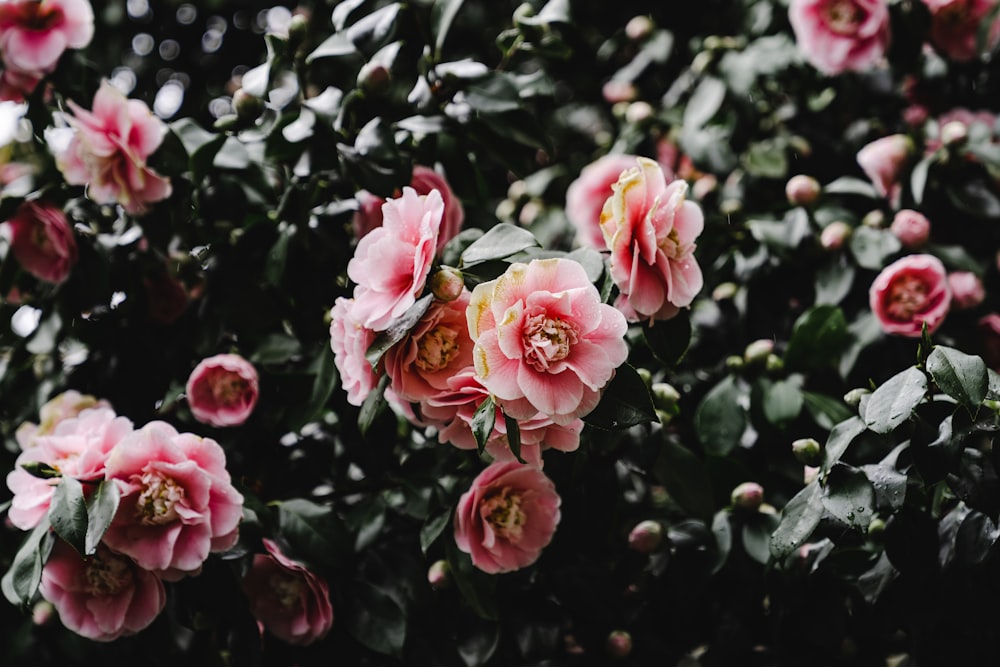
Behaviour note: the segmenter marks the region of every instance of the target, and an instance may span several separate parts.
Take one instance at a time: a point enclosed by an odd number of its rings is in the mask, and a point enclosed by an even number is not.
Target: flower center
[[[827,24],[831,30],[839,34],[848,35],[853,34],[865,18],[865,11],[852,0],[836,0],[827,5],[825,13]]]
[[[164,476],[158,472],[147,472],[141,476],[142,491],[137,501],[137,508],[140,521],[145,525],[162,525],[176,520],[178,515],[175,505],[184,499],[185,495],[184,489],[176,484],[174,480]]]
[[[578,331],[572,323],[564,321],[557,317],[550,317],[544,314],[537,314],[527,317],[523,331],[524,355],[525,361],[538,371],[543,372],[548,371],[551,364],[567,357],[572,346],[578,342]]]
[[[242,401],[249,388],[249,383],[243,378],[237,374],[233,373],[225,373],[217,376],[211,384],[211,389],[213,398],[219,405],[233,405]]]
[[[109,595],[116,595],[131,584],[134,575],[127,560],[102,547],[94,554],[86,559],[84,574],[87,590],[90,594],[102,596]]]
[[[440,370],[448,365],[459,351],[458,334],[454,329],[446,326],[438,326],[420,338],[418,345],[417,358],[415,362],[419,369],[428,372],[432,372]]]
[[[521,496],[511,491],[510,487],[505,487],[486,496],[483,501],[482,515],[499,537],[516,542],[520,540],[527,517],[521,507]]]
[[[63,21],[63,13],[60,7],[52,6],[48,3],[35,1],[21,2],[17,10],[17,24],[22,28],[34,31],[45,32]]]
[[[302,578],[279,572],[271,576],[268,582],[271,589],[281,606],[287,609],[292,608],[297,606],[302,597],[304,586]]]
[[[889,289],[886,311],[891,318],[900,321],[911,321],[915,313],[923,309],[928,299],[928,289],[926,284],[918,278],[911,276],[902,276],[892,283]]]

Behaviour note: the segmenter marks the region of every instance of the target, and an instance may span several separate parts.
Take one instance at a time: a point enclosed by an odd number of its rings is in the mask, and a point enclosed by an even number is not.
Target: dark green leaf
[[[852,286],[856,272],[854,266],[846,262],[843,255],[838,255],[838,260],[820,268],[816,275],[816,305],[837,305],[846,297]]]
[[[776,382],[765,389],[762,408],[765,418],[772,424],[779,427],[783,427],[798,417],[801,412],[804,402],[804,398],[800,389],[802,382],[801,376],[794,376],[787,379]]]
[[[891,378],[873,392],[865,405],[862,417],[867,427],[874,432],[883,434],[888,433],[908,419],[918,404],[923,401],[927,390],[927,379],[924,373],[914,366]]]
[[[981,180],[966,180],[962,179],[951,184],[945,189],[951,203],[961,211],[981,219],[993,219],[1000,218],[1000,199],[992,187]]]
[[[428,550],[449,525],[453,512],[448,511],[425,520],[420,532],[420,537],[421,551],[426,555]]]
[[[297,231],[297,227],[293,225],[286,225],[280,233],[278,239],[272,247],[268,255],[266,264],[264,268],[264,278],[266,283],[273,287],[278,287],[281,283],[284,276],[288,253],[291,241]]]
[[[386,352],[397,343],[404,339],[425,314],[433,302],[433,295],[427,294],[416,301],[401,317],[397,319],[384,331],[378,334],[366,351],[366,358],[374,370]]]
[[[914,167],[911,173],[910,183],[912,196],[915,203],[919,205],[922,202],[928,178],[930,166],[938,159],[938,152],[933,152],[922,158]]]
[[[385,392],[389,382],[389,376],[383,373],[376,388],[365,397],[359,413],[358,422],[358,426],[361,433],[365,435],[375,420],[388,406],[385,396]]]
[[[302,498],[294,498],[281,502],[278,506],[278,519],[280,532],[292,548],[294,557],[306,563],[332,570],[342,566],[350,556],[354,540],[332,507],[326,507]]]
[[[850,249],[858,264],[863,268],[879,271],[887,264],[887,260],[901,249],[901,245],[897,237],[887,229],[877,229],[865,226],[858,226],[853,232],[850,238]]]
[[[689,310],[683,310],[671,319],[651,322],[643,320],[642,325],[643,334],[647,344],[654,356],[668,368],[675,368],[684,357],[690,344],[692,331],[691,319]]]
[[[644,381],[635,368],[626,363],[621,365],[616,371],[614,376],[602,391],[601,400],[591,413],[583,417],[584,422],[599,428],[613,430],[623,430],[642,423],[654,422],[658,420],[649,390]]]
[[[879,195],[874,187],[871,183],[857,178],[849,177],[840,177],[829,183],[823,187],[824,194],[850,194],[862,196],[871,199],[878,199]]]
[[[695,516],[707,520],[712,514],[714,508],[712,484],[704,463],[687,448],[667,437],[653,468],[653,473],[674,500],[683,508]]]
[[[684,110],[683,125],[686,129],[695,130],[706,124],[716,113],[721,107],[726,95],[726,85],[720,80],[713,77],[704,77],[691,96]]]
[[[402,3],[393,3],[364,16],[348,28],[346,32],[347,38],[361,51],[367,54],[373,53],[390,41],[396,32],[398,23],[397,18],[403,6]]]
[[[883,462],[878,464],[868,464],[861,467],[861,469],[867,477],[875,493],[876,506],[888,513],[893,513],[901,508],[905,500],[907,481],[907,476],[895,469],[894,465]]]
[[[853,412],[845,405],[841,399],[835,399],[822,394],[806,391],[802,392],[806,410],[815,422],[821,427],[828,430],[833,428],[836,424],[851,417]]]
[[[493,622],[486,622],[471,617],[462,622],[462,626],[473,626],[470,632],[461,634],[457,637],[456,646],[459,655],[466,667],[483,667],[495,653],[500,641],[500,624]]]
[[[435,59],[439,59],[442,48],[452,23],[463,3],[463,0],[435,0],[434,4],[431,11],[431,28],[435,41]]]
[[[63,477],[53,491],[49,513],[49,519],[53,528],[58,535],[82,555],[86,553],[86,538],[88,522],[87,504],[84,497],[82,483],[73,477]]]
[[[822,489],[818,482],[814,481],[800,491],[790,500],[782,511],[780,523],[771,536],[770,543],[770,550],[772,555],[779,560],[783,559],[804,543],[810,536],[822,517],[824,510],[822,500]]]
[[[445,540],[446,557],[453,579],[462,595],[477,616],[487,620],[496,620],[497,616],[496,598],[496,587],[497,577],[489,575],[475,568],[469,555],[459,550],[453,539]]]
[[[829,471],[841,458],[853,440],[867,429],[865,423],[860,417],[852,417],[834,426],[829,435],[824,450],[824,461],[821,467],[822,472]]]
[[[988,385],[987,398],[991,400],[1000,400],[1000,375],[992,369],[988,369]]]
[[[107,529],[110,525],[118,509],[120,498],[120,492],[117,484],[110,480],[102,480],[96,487],[87,502],[87,525],[84,544],[85,549],[82,555],[90,555],[96,552],[97,548]]]
[[[712,566],[712,573],[714,574],[721,570],[725,563],[731,550],[732,542],[732,530],[730,524],[730,509],[723,509],[716,513],[713,518],[712,525],[712,532],[715,539],[715,555]]]
[[[748,556],[753,560],[761,564],[767,564],[771,556],[770,545],[770,538],[779,523],[777,515],[760,513],[748,517],[743,527],[741,537],[744,549]]]
[[[315,49],[306,57],[306,64],[322,58],[339,57],[357,53],[357,49],[354,44],[345,33],[337,32],[327,38]]]
[[[496,406],[492,396],[488,396],[474,413],[471,423],[471,427],[476,440],[479,453],[482,454],[486,444],[493,432],[495,423],[496,413]]]
[[[840,308],[829,304],[814,306],[800,316],[793,326],[792,335],[785,352],[784,361],[790,368],[821,368],[835,361],[848,342],[846,321]]]
[[[857,584],[859,590],[868,604],[873,605],[894,579],[900,574],[893,566],[885,552],[883,552],[874,566],[859,577]]]
[[[301,353],[301,344],[297,338],[285,334],[273,333],[266,336],[259,344],[250,358],[251,362],[258,365],[281,364],[287,362]]]
[[[31,475],[41,479],[51,479],[61,477],[61,472],[47,463],[39,461],[30,461],[20,464],[20,467]]]
[[[822,500],[823,507],[832,515],[852,528],[865,531],[875,513],[875,494],[872,485],[863,471],[843,465],[837,465],[830,471]]]
[[[694,428],[699,440],[707,453],[716,456],[726,456],[738,445],[746,427],[746,414],[741,402],[746,392],[737,385],[734,376],[728,376],[722,380],[702,399],[694,414]]]
[[[743,164],[748,173],[761,178],[782,179],[786,177],[788,172],[788,161],[785,151],[785,143],[771,139],[766,139],[762,141],[751,143],[743,157]]]
[[[521,24],[534,26],[545,25],[553,23],[568,23],[570,20],[570,0],[549,0],[535,16],[521,16],[518,19]]]
[[[515,84],[505,73],[496,72],[467,86],[465,101],[474,111],[484,114],[498,114],[521,109],[520,92]]]
[[[339,617],[343,619],[348,632],[363,645],[375,652],[400,658],[406,637],[406,613],[395,599],[382,589],[364,580],[356,580],[348,584],[345,599],[349,607]]]
[[[0,587],[9,602],[23,608],[31,602],[39,585],[43,566],[48,557],[54,542],[54,535],[51,531],[48,518],[44,517],[22,543],[9,568],[0,581]]]
[[[940,389],[967,408],[970,414],[975,417],[989,389],[989,378],[986,364],[980,357],[966,354],[953,348],[942,346],[935,346],[927,360],[926,367],[932,378]]]
[[[471,243],[462,253],[460,261],[460,268],[464,268],[488,261],[501,259],[505,258],[529,248],[538,246],[538,241],[530,232],[522,228],[506,223],[502,223],[493,227],[479,238]]]
[[[526,463],[521,454],[521,442],[519,424],[517,420],[509,416],[503,411],[506,434],[510,450],[520,463]]]

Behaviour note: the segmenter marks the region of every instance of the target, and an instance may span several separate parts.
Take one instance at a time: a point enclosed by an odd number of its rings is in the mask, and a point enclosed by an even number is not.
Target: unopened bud
[[[652,374],[647,368],[641,367],[636,367],[636,371],[647,387],[651,385],[652,378]]]
[[[691,189],[692,198],[699,201],[705,199],[709,194],[717,189],[718,185],[718,178],[713,174],[706,174],[696,179]]]
[[[681,397],[677,389],[668,383],[660,382],[656,382],[650,387],[655,407],[668,411],[672,411],[676,406]]]
[[[606,649],[609,655],[615,658],[626,658],[631,654],[633,646],[632,636],[626,631],[618,630],[610,632],[606,640]]]
[[[822,448],[819,442],[812,438],[801,438],[792,442],[792,450],[795,457],[800,463],[809,466],[818,466],[822,461]]]
[[[446,561],[442,560],[438,560],[431,564],[428,570],[427,578],[429,584],[433,590],[441,590],[448,587],[451,583],[450,569]]]
[[[623,102],[630,102],[635,99],[637,92],[635,86],[631,82],[621,80],[611,79],[604,84],[602,88],[602,95],[607,102],[613,104]]]
[[[738,355],[729,355],[726,359],[725,363],[728,370],[733,371],[738,371],[743,369],[745,365],[743,357]]]
[[[654,111],[652,107],[648,102],[642,101],[637,101],[630,104],[626,111],[625,118],[629,123],[640,123],[647,120],[653,116]]]
[[[874,517],[870,522],[867,531],[869,537],[874,540],[881,540],[884,534],[886,528],[886,524],[884,520],[878,517]]]
[[[45,600],[41,600],[32,607],[32,622],[37,626],[44,626],[50,623],[55,618],[55,608],[51,603]]]
[[[389,87],[391,80],[391,73],[388,68],[381,64],[366,63],[360,70],[357,77],[357,87],[370,94],[376,95],[385,92]]]
[[[638,41],[646,38],[653,32],[655,25],[649,17],[640,15],[630,19],[626,25],[625,30],[626,36],[633,41]]]
[[[774,341],[770,339],[759,339],[752,342],[745,348],[744,355],[744,361],[748,364],[752,364],[765,362],[767,358],[772,352],[774,348]]]
[[[875,209],[868,212],[862,219],[862,224],[868,227],[875,228],[881,228],[885,222],[885,215],[882,211]]]
[[[733,198],[731,199],[726,199],[720,203],[720,212],[724,215],[732,215],[737,213],[742,210],[742,202],[738,199]]]
[[[657,550],[663,542],[663,535],[664,533],[662,525],[659,521],[651,520],[644,520],[636,525],[631,531],[628,537],[628,545],[630,549],[639,553],[648,554]]]
[[[966,124],[961,121],[956,120],[946,123],[940,130],[941,142],[947,146],[954,146],[962,144],[966,142],[968,138],[968,128]]]
[[[301,14],[295,14],[290,19],[287,26],[288,32],[288,39],[289,43],[292,47],[296,47],[305,39],[308,29],[308,21],[307,17]]]
[[[438,299],[445,302],[450,302],[455,300],[460,297],[464,290],[464,278],[462,272],[452,267],[442,266],[431,278],[430,284],[433,295]]]
[[[859,406],[862,396],[870,393],[869,389],[861,388],[856,388],[849,391],[844,395],[843,399],[846,404],[853,406]]]
[[[731,503],[735,508],[748,511],[758,511],[762,504],[764,491],[760,484],[753,482],[744,482],[734,488],[731,494]]]
[[[715,287],[712,292],[712,299],[716,301],[722,301],[732,299],[736,294],[738,290],[738,284],[731,282],[724,282]]]
[[[835,251],[841,249],[852,233],[852,229],[850,225],[843,221],[838,220],[832,222],[822,229],[820,236],[820,243],[823,248],[830,251]]]
[[[765,363],[765,369],[768,374],[775,374],[782,373],[784,370],[784,362],[782,358],[776,354],[771,353],[767,357]]]
[[[261,99],[246,92],[244,89],[240,88],[233,95],[232,102],[234,111],[239,119],[246,121],[254,120],[258,118],[264,109],[264,104]]]
[[[812,204],[817,200],[822,190],[820,183],[814,178],[810,176],[800,174],[792,177],[786,184],[785,190],[788,201],[792,204],[798,206]]]

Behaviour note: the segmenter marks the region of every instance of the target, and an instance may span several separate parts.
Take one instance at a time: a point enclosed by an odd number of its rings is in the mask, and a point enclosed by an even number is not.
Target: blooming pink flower
[[[896,213],[890,226],[890,230],[899,240],[903,246],[908,249],[918,248],[926,243],[930,235],[931,225],[928,219],[919,212],[909,209],[901,209]]]
[[[923,323],[927,325],[929,332],[935,331],[945,319],[949,309],[951,298],[944,266],[936,257],[926,254],[917,254],[903,257],[884,268],[871,285],[869,292],[870,306],[885,333],[914,337],[920,337]]]
[[[55,488],[60,478],[42,479],[31,474],[21,466],[34,463],[44,463],[59,471],[63,476],[86,480],[99,480],[104,477],[105,461],[111,449],[132,432],[132,423],[124,417],[117,417],[110,408],[98,407],[83,410],[79,415],[62,420],[46,435],[34,435],[33,445],[21,452],[15,463],[15,468],[7,475],[6,483],[14,495],[8,514],[11,523],[23,530],[33,529],[48,511]]]
[[[44,74],[53,71],[60,57],[67,48],[81,49],[89,44],[94,34],[94,16],[88,0],[8,0],[0,4],[0,51],[5,68],[16,75],[41,78]]]
[[[383,207],[384,224],[361,239],[348,266],[348,275],[355,284],[353,314],[364,327],[376,331],[382,331],[414,304],[418,295],[422,292],[437,248],[444,207],[441,193],[435,189],[426,195],[419,195],[412,187],[404,187],[401,198],[388,200]]]
[[[623,172],[635,165],[636,155],[613,154],[604,156],[583,168],[578,177],[569,186],[566,193],[566,216],[576,229],[578,242],[581,246],[590,247],[602,250],[606,248],[604,236],[600,226],[601,212],[608,198],[612,196],[612,186]]]
[[[421,165],[414,165],[410,185],[419,195],[427,195],[433,190],[438,190],[442,198],[444,208],[438,241],[438,251],[461,230],[464,219],[464,209],[459,198],[455,194],[446,180],[431,168]],[[356,236],[359,240],[374,229],[383,226],[383,206],[386,200],[362,189],[357,194],[360,209],[354,214],[353,225]]]
[[[460,499],[455,516],[455,541],[460,550],[470,554],[474,566],[488,573],[501,573],[520,569],[534,563],[551,540],[560,519],[560,499],[552,482],[535,466],[511,462],[497,462],[490,465],[477,476],[469,489]]]
[[[39,424],[24,422],[18,428],[15,435],[21,449],[27,449],[35,444],[35,438],[52,432],[58,424],[65,420],[78,416],[82,411],[91,408],[103,408],[112,409],[111,403],[103,399],[98,399],[91,395],[85,395],[76,390],[70,389],[59,394],[42,405],[39,412],[40,420]]]
[[[477,377],[508,415],[516,419],[534,419],[539,412],[560,424],[566,424],[589,413],[599,402],[601,391],[627,357],[628,350],[624,340],[627,324],[623,315],[611,306],[605,305],[581,265],[569,259],[553,258],[513,264],[497,279],[475,286],[468,311],[468,323],[470,334],[475,343],[473,354]]]
[[[113,549],[129,556],[145,569],[155,571],[164,578],[175,579],[198,572],[210,552],[224,551],[236,543],[242,511],[242,497],[231,484],[230,476],[225,467],[225,453],[216,441],[189,433],[179,433],[166,422],[153,421],[126,437],[111,451],[106,463],[106,477],[119,485],[121,496],[118,512],[104,536],[105,543]]]
[[[94,97],[92,112],[85,110],[72,101],[67,102],[74,114],[66,119],[75,132],[67,146],[56,154],[56,163],[68,183],[88,186],[88,196],[99,203],[120,203],[128,213],[135,215],[144,213],[150,203],[165,199],[172,193],[170,181],[147,166],[147,160],[159,147],[167,130],[165,124],[150,112],[146,104],[139,100],[130,100],[111,84],[105,80]]]
[[[127,557],[113,552],[104,545],[99,545],[96,553],[84,559],[64,541],[57,540],[50,557],[43,567],[40,585],[40,594],[54,605],[63,624],[75,633],[96,641],[108,641],[137,633],[150,625],[164,608],[167,599],[163,584],[153,573],[142,569]]]
[[[913,150],[913,142],[907,135],[896,134],[883,137],[868,144],[859,151],[856,157],[858,163],[874,185],[879,194],[885,197],[897,198],[899,189],[899,180],[903,170]]]
[[[950,59],[960,62],[971,61],[980,55],[977,43],[979,30],[988,17],[991,22],[989,41],[993,44],[1000,33],[1000,22],[990,15],[997,4],[997,0],[922,0],[931,12],[930,40],[936,49]]]
[[[974,273],[969,271],[958,271],[947,274],[948,283],[952,296],[952,305],[957,309],[966,309],[973,308],[983,302],[985,298],[985,292],[983,284],[979,277]]]
[[[676,180],[668,185],[662,170],[656,162],[640,157],[637,165],[622,173],[601,213],[601,226],[607,246],[611,251],[611,274],[621,293],[621,301],[627,304],[626,314],[632,319],[667,319],[674,316],[680,308],[689,306],[703,285],[702,271],[692,255],[696,246],[694,241],[703,229],[704,219],[700,206],[686,200],[687,188],[686,181]]]
[[[799,50],[812,65],[827,75],[836,75],[846,71],[863,71],[877,63],[887,50],[890,40],[889,10],[885,0],[792,0],[789,6],[789,19],[794,32]]]
[[[193,415],[198,421],[218,427],[236,426],[245,422],[255,408],[259,395],[259,384],[257,371],[251,363],[237,354],[219,354],[202,360],[191,373],[186,384],[187,399]]]
[[[354,314],[355,299],[337,298],[331,313],[331,347],[334,353],[334,361],[340,376],[341,384],[347,394],[347,400],[351,405],[361,406],[366,396],[376,387],[378,378],[364,354],[377,336],[374,332],[364,327]]]
[[[61,208],[50,203],[41,201],[26,201],[19,206],[15,216],[8,221],[12,234],[11,245],[13,253],[24,269],[40,279],[55,284],[61,283],[66,279],[77,260],[78,251],[72,228]]]
[[[263,543],[268,553],[255,555],[250,569],[243,581],[243,588],[250,601],[250,610],[262,627],[283,641],[297,645],[308,645],[325,636],[333,624],[333,612],[327,583],[324,579],[283,554],[276,543],[264,538]]]

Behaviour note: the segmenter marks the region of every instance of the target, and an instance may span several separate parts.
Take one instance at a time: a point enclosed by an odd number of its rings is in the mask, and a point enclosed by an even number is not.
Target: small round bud
[[[728,370],[733,371],[738,371],[743,369],[745,365],[743,357],[738,355],[729,355],[726,359],[725,363]]]
[[[431,278],[430,284],[432,292],[437,299],[447,302],[453,301],[461,296],[464,290],[464,279],[461,271],[452,267],[442,266]]]
[[[820,245],[825,249],[829,251],[835,251],[841,249],[846,241],[850,238],[852,231],[851,226],[845,222],[837,220],[832,222],[822,229],[820,236]]]
[[[867,531],[869,537],[874,540],[881,540],[884,534],[886,528],[886,524],[884,520],[878,517],[874,517],[870,522]]]
[[[651,384],[652,378],[652,373],[647,369],[643,367],[636,367],[636,372],[642,379],[648,388]]]
[[[625,34],[630,40],[639,41],[651,35],[656,26],[648,16],[639,15],[634,17],[627,22],[625,29]]]
[[[856,388],[849,391],[844,395],[843,399],[846,404],[853,406],[859,406],[862,396],[870,393],[870,390],[863,388]]]
[[[429,584],[433,590],[441,590],[450,586],[451,582],[450,568],[447,562],[443,560],[437,560],[429,567],[427,576]]]
[[[661,485],[654,485],[649,488],[650,502],[654,508],[665,508],[670,502],[670,496],[666,488]]]
[[[712,299],[716,301],[722,301],[732,299],[736,294],[739,288],[737,284],[732,282],[724,282],[715,287],[712,292]]]
[[[254,120],[258,118],[264,109],[264,104],[261,99],[246,92],[244,89],[240,88],[233,95],[232,102],[233,108],[238,118],[245,121]]]
[[[524,197],[528,194],[527,185],[524,180],[519,179],[511,183],[508,188],[507,195],[508,199],[515,201],[517,201]]]
[[[613,104],[623,102],[630,102],[635,99],[637,92],[636,88],[631,82],[621,80],[611,79],[605,83],[602,89],[602,95],[607,102]]]
[[[742,210],[742,202],[738,199],[732,198],[724,200],[720,204],[720,212],[725,215],[732,215],[737,213]]]
[[[801,438],[792,442],[792,450],[795,457],[800,463],[809,466],[818,466],[822,461],[822,447],[818,441],[812,438]]]
[[[762,504],[764,491],[760,484],[753,482],[744,482],[734,488],[731,494],[731,502],[734,507],[741,510],[752,511],[758,511]]]
[[[381,64],[374,64],[370,62],[364,65],[360,70],[357,77],[357,87],[367,93],[375,95],[381,94],[387,90],[391,83],[391,73],[389,69]]]
[[[613,657],[619,659],[628,657],[632,653],[633,644],[632,637],[627,631],[619,630],[610,632],[606,640],[606,649],[608,654]]]
[[[788,140],[788,145],[794,152],[803,157],[810,157],[812,154],[812,146],[806,138],[798,135],[793,135]]]
[[[787,181],[785,189],[786,196],[790,204],[798,206],[809,205],[815,202],[818,198],[823,188],[816,179],[810,176],[800,174],[793,177]]]
[[[767,356],[765,363],[765,371],[771,374],[777,374],[784,371],[784,360],[779,356],[772,353]]]
[[[911,209],[902,209],[896,213],[890,226],[890,230],[899,240],[903,247],[910,249],[915,249],[925,244],[929,238],[931,230],[931,223],[923,214]]]
[[[941,127],[940,134],[942,143],[947,146],[956,146],[965,143],[968,138],[968,126],[962,121],[955,120],[947,123]]]
[[[636,525],[631,531],[628,537],[628,545],[630,549],[639,553],[648,554],[657,550],[662,545],[664,533],[662,525],[659,521],[651,520],[644,520]]]
[[[868,212],[862,219],[862,224],[868,227],[875,228],[880,228],[884,225],[885,219],[885,215],[881,210],[875,209]]]
[[[626,111],[625,120],[631,123],[640,123],[647,120],[653,116],[654,112],[653,108],[648,102],[642,101],[637,101],[630,104]]]
[[[749,364],[763,363],[772,352],[774,348],[774,341],[770,339],[759,339],[752,342],[745,348],[744,355],[744,361]]]
[[[41,600],[32,607],[32,622],[37,626],[44,626],[49,624],[55,617],[55,607],[49,602],[45,600]]]
[[[809,466],[808,465],[803,467],[803,483],[807,485],[818,479],[820,469],[819,467]]]
[[[287,25],[289,43],[293,45],[298,45],[305,39],[308,29],[308,21],[307,17],[301,14],[296,14],[292,16]]]
[[[669,384],[664,382],[657,382],[650,386],[655,406],[662,409],[669,410],[676,406],[681,397],[680,393],[676,388]]]
[[[696,179],[691,189],[691,194],[694,199],[699,201],[705,199],[709,194],[717,189],[718,185],[718,178],[713,174],[706,174]]]

